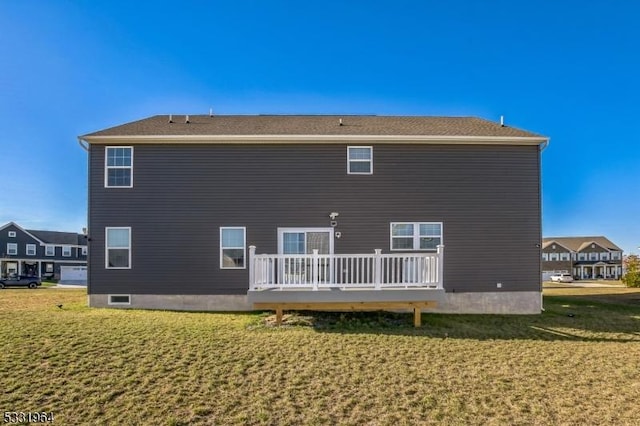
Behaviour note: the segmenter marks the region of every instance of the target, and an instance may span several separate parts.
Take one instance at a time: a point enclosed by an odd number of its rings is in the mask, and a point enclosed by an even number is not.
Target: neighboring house
[[[541,239],[540,153],[549,141],[546,137],[474,117],[303,116],[164,116],[148,118],[78,137],[81,144],[89,153],[89,305],[192,310],[246,310],[287,303],[287,307],[357,308],[363,305],[393,307],[410,302],[432,306],[443,312],[512,313],[539,313],[541,309],[540,251]]]
[[[35,230],[26,230],[12,221],[0,227],[0,275],[5,277],[11,274],[25,275],[59,279],[61,268],[65,266],[86,267],[87,261],[87,244],[85,236],[77,233]]]
[[[566,272],[571,274],[577,279],[591,279],[595,278],[612,279],[618,279],[622,274],[622,264],[623,254],[622,249],[603,236],[590,236],[586,237],[549,237],[543,239],[542,254],[542,265],[543,275],[548,275],[552,272]]]

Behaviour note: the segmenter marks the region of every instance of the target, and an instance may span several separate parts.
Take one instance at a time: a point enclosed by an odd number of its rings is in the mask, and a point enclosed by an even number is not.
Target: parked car
[[[573,282],[573,277],[571,274],[567,273],[557,273],[559,274],[554,274],[550,276],[551,281],[558,282]]]
[[[14,287],[22,286],[30,288],[36,288],[41,285],[41,279],[35,276],[15,275],[11,275],[7,278],[0,278],[0,289],[11,286],[16,286]]]

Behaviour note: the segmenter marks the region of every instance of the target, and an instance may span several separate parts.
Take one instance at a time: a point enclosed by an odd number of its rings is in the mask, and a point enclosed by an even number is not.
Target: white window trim
[[[45,256],[47,256],[51,257],[55,256],[55,245],[45,245]],[[49,252],[50,247],[53,251],[53,252],[51,255]]]
[[[248,262],[246,254],[246,227],[240,226],[226,226],[220,227],[219,236],[219,249],[220,265],[220,269],[246,269]],[[225,267],[223,263],[223,253],[222,238],[223,230],[243,230],[243,247],[224,247],[224,249],[242,249],[244,258],[243,267],[228,267],[230,266]]]
[[[86,256],[88,252],[88,248],[86,246],[82,246],[84,247],[81,247],[81,254],[82,256]]]
[[[134,150],[133,146],[106,146],[104,153],[105,157],[104,164],[104,188],[132,188],[134,180]],[[131,150],[131,166],[108,166],[108,150],[114,148],[127,148]],[[110,186],[108,183],[108,171],[111,169],[130,169],[131,173],[130,185],[126,186]]]
[[[439,236],[440,240],[440,245],[444,245],[444,236],[443,238],[444,231],[443,222],[391,222],[389,230],[390,234],[390,250],[398,252],[415,251],[421,251],[434,252],[438,249],[420,249],[420,239],[421,237],[419,227],[420,224],[430,224],[428,225],[436,224],[440,225],[441,233]],[[393,236],[393,225],[413,225],[414,229],[413,238],[413,249],[393,249],[393,238],[409,238],[409,236]]]
[[[131,305],[131,295],[129,294],[109,294],[108,297],[108,305]],[[129,302],[112,302],[112,297],[128,297]]]
[[[16,235],[16,231],[8,231],[8,237],[13,238],[15,238],[17,234]]]
[[[131,269],[132,265],[132,227],[105,227],[105,268],[112,270],[124,270]],[[121,230],[124,229],[128,230],[128,267],[109,267],[109,252],[110,248],[108,246],[108,230]],[[125,247],[113,247],[113,249],[122,249]]]
[[[373,146],[347,146],[347,174],[354,175],[373,175],[373,167],[374,163],[373,154]],[[370,160],[358,159],[350,160],[350,150],[356,148],[368,148],[370,151]],[[366,162],[370,163],[370,172],[350,172],[350,162]]]
[[[37,248],[36,244],[26,244],[25,251],[26,249],[26,255],[29,256],[36,256],[37,252]],[[30,248],[32,249],[30,253]]]
[[[7,243],[7,255],[14,255],[14,256],[18,254],[18,244],[16,243]]]
[[[71,257],[72,255],[72,250],[71,246],[62,246],[62,254],[61,252],[62,257]],[[68,254],[65,254],[65,250],[68,249]]]

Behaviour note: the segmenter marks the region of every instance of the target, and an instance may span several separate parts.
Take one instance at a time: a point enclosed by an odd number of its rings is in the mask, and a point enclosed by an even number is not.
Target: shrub
[[[635,255],[629,255],[624,259],[624,263],[626,268],[626,273],[621,279],[624,284],[628,287],[640,287],[640,258]]]

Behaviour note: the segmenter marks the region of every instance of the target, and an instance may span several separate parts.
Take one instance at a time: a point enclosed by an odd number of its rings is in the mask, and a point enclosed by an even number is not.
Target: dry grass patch
[[[22,289],[0,291],[0,406],[1,410],[54,411],[57,424],[354,424],[637,424],[640,413],[637,397],[640,387],[640,307],[561,294],[547,297],[545,314],[535,316],[423,315],[424,328],[413,329],[411,315],[377,314],[295,314],[287,319],[299,325],[277,328],[264,325],[268,314],[232,314],[93,309],[86,308],[86,295],[82,290]]]

